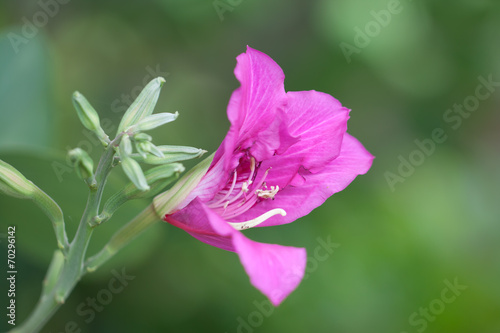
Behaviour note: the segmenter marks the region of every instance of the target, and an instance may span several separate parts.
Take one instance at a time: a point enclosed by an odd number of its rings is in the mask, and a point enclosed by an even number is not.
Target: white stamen
[[[216,207],[226,200],[230,195],[234,189],[237,179],[237,173],[238,172],[234,171],[233,180],[230,188],[226,194],[225,196],[218,200],[214,203],[210,204],[209,207]],[[226,206],[225,207],[226,209]]]
[[[256,190],[256,193],[258,197],[266,199],[274,199],[274,196],[278,193],[279,189],[279,186],[273,187],[275,186],[271,186],[271,190],[262,190],[260,189]]]
[[[249,183],[245,182],[242,184],[242,189],[240,190],[244,192],[247,193],[249,189],[248,188],[248,184]]]
[[[276,215],[280,214],[282,216],[286,216],[286,211],[280,208],[276,208],[276,209],[271,210],[254,219],[248,221],[242,222],[228,222],[234,229],[238,230],[242,230],[254,227],[260,224],[268,219],[273,216]]]

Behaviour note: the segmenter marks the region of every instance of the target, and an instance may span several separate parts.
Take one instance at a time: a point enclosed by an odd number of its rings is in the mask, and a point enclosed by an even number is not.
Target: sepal
[[[157,215],[162,217],[173,212],[187,197],[191,192],[199,183],[209,168],[214,157],[215,153],[214,153],[199,163],[188,172],[171,188],[167,191],[156,196],[153,201],[153,205]]]

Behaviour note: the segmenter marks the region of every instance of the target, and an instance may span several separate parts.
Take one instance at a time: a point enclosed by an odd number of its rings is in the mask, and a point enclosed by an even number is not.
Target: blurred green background
[[[64,210],[71,237],[84,209],[87,188],[64,165],[65,152],[78,145],[97,158],[101,150],[82,129],[71,103],[71,95],[76,89],[86,96],[104,119],[116,126],[129,101],[153,76],[167,77],[155,112],[181,112],[178,121],[153,132],[154,143],[188,145],[215,151],[229,127],[225,112],[230,93],[239,85],[233,75],[236,57],[249,45],[268,54],[284,69],[286,90],[318,90],[331,94],[352,110],[348,128],[376,157],[372,169],[311,214],[289,225],[246,232],[254,240],[308,248],[307,278],[273,313],[259,306],[266,298],[252,287],[236,255],[204,244],[168,224],[159,224],[139,238],[99,271],[85,277],[42,332],[384,332],[500,332],[500,204],[500,121],[498,84],[480,88],[480,78],[500,82],[500,2],[492,0],[420,1],[352,0],[251,0],[150,0],[145,2],[56,0],[27,1],[1,0],[0,5],[0,158],[12,164],[57,200]],[[56,242],[49,222],[30,202],[0,196],[0,245],[5,263],[7,225],[17,226],[17,319],[20,324],[38,300],[42,280]],[[106,289],[115,269],[136,277],[94,315],[78,313],[77,309]],[[130,203],[96,232],[88,253],[95,253],[118,228],[146,205],[147,201]],[[328,239],[340,245],[325,261],[316,260],[314,250]],[[444,142],[429,144],[436,127],[445,131]],[[106,196],[123,184],[123,177],[117,171]],[[448,110],[465,102],[469,106],[461,113]],[[467,286],[466,290],[449,290],[448,283]],[[2,275],[1,294],[6,294],[4,263]],[[427,156],[414,141],[426,142]],[[8,329],[3,312],[0,331]],[[487,98],[475,99],[477,88]],[[418,166],[403,167],[403,160]],[[2,309],[8,303],[2,295]]]

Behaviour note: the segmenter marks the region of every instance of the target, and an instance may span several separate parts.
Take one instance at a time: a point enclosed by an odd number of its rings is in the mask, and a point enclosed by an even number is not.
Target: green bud
[[[68,152],[68,157],[78,176],[78,177],[86,182],[90,185],[95,183],[93,170],[94,162],[87,153],[83,150],[79,148],[76,148]]]
[[[121,133],[128,128],[136,124],[141,120],[146,117],[152,114],[157,102],[162,85],[165,83],[165,78],[159,77],[154,79],[145,87],[137,98],[130,106],[124,115],[122,119],[118,128],[117,134]]]
[[[157,146],[152,145],[152,147],[149,147],[151,153],[145,156],[141,154],[135,154],[129,155],[136,161],[154,165],[166,164],[176,162],[202,157],[201,156],[207,152],[201,149],[191,147],[177,146]],[[159,153],[163,154],[162,158]],[[145,148],[141,146],[141,150]],[[152,151],[156,149],[158,151]]]
[[[150,150],[151,142],[139,142],[137,143],[136,144],[136,149],[139,154],[144,158],[146,158],[149,151]]]
[[[159,158],[163,158],[165,157],[163,153],[158,147],[151,143],[149,146],[149,152],[155,156]]]
[[[150,142],[144,141],[146,142],[140,142],[136,144],[136,147],[139,154],[145,159],[147,159],[149,153],[159,158],[164,158],[164,154],[163,153],[160,149]]]
[[[138,142],[147,141],[152,141],[152,137],[149,135],[145,133],[138,133],[134,135],[133,139]]]
[[[132,153],[132,146],[130,138],[127,134],[124,134],[121,140],[120,145],[120,154],[121,156],[126,157],[130,156]]]
[[[148,191],[150,188],[145,177],[143,172],[138,162],[129,157],[125,156],[120,156],[122,165],[124,171],[127,176],[138,189],[142,191]]]
[[[175,114],[169,113],[160,113],[151,115],[144,118],[134,125],[128,128],[127,131],[136,132],[148,131],[173,121],[178,117],[179,113],[177,111]]]
[[[25,178],[19,171],[4,161],[0,160],[0,192],[10,196],[22,199],[31,199],[36,188],[34,184],[30,181]]]
[[[148,157],[147,156],[147,153],[150,152],[152,143],[151,144],[152,137],[144,133],[138,133],[133,136],[133,138],[137,152],[144,158]]]
[[[163,216],[175,212],[179,206],[199,183],[208,170],[215,154],[212,154],[193,168],[187,173],[171,188],[169,190],[158,195],[154,198],[153,203],[156,212],[158,216]]]
[[[110,141],[109,138],[101,127],[100,122],[99,116],[95,110],[84,96],[78,92],[74,92],[73,97],[73,104],[77,112],[79,118],[84,127],[94,132],[103,144],[104,146],[108,145]]]

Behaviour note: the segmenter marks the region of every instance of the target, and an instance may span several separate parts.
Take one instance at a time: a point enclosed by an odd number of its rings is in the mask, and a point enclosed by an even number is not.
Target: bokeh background
[[[355,0],[220,0],[149,0],[144,2],[56,0],[27,1],[1,0],[0,5],[0,158],[12,164],[53,197],[65,212],[69,232],[72,236],[85,205],[86,187],[65,165],[65,153],[78,145],[97,159],[101,150],[81,127],[71,104],[71,95],[76,89],[86,96],[104,119],[116,125],[130,101],[151,78],[163,75],[166,79],[156,112],[181,112],[177,121],[153,132],[154,143],[188,145],[215,151],[229,126],[225,111],[231,92],[239,85],[233,75],[236,57],[249,45],[268,54],[284,68],[286,90],[318,90],[331,94],[352,110],[348,128],[376,157],[372,169],[309,215],[289,225],[247,231],[254,240],[308,248],[310,258],[305,281],[274,311],[259,308],[266,298],[251,286],[236,255],[204,244],[168,224],[159,224],[141,236],[99,271],[85,277],[42,332],[386,332],[500,332],[500,194],[500,121],[498,84],[490,86],[489,96],[473,105],[480,78],[500,82],[500,2],[492,0],[419,1]],[[22,322],[37,301],[43,277],[56,242],[48,219],[29,202],[0,196],[1,302],[5,310],[6,233],[8,224],[17,227],[17,321]],[[79,314],[76,310],[108,286],[114,271],[124,270],[135,278],[93,317]],[[117,229],[148,203],[131,202],[96,232],[88,253],[95,253]],[[435,128],[441,128],[447,137],[425,156],[414,140],[429,141]],[[314,250],[327,240],[339,245],[324,261],[314,260]],[[106,194],[110,195],[125,182],[117,171]],[[471,110],[458,113],[448,110],[467,101]],[[450,294],[446,283],[458,283],[463,289]],[[412,158],[417,166],[404,169],[400,162]],[[0,332],[8,328],[2,312]],[[368,28],[367,38],[359,35]]]

